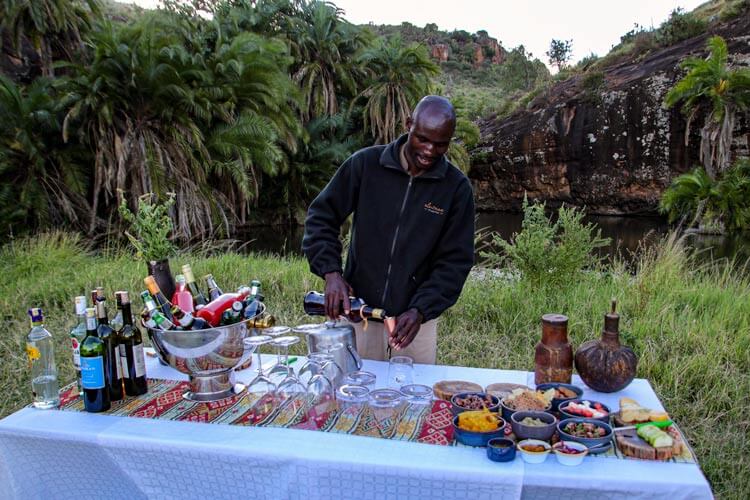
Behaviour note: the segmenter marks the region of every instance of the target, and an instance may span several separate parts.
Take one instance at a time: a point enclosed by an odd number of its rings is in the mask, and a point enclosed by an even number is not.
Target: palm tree
[[[394,37],[385,41],[381,39],[363,52],[360,60],[370,75],[370,80],[366,87],[360,92],[355,102],[364,100],[363,119],[365,128],[378,143],[386,143],[395,139],[406,127],[406,121],[412,110],[412,105],[429,92],[431,83],[430,78],[438,74],[439,69],[430,59],[425,47],[417,44],[405,46],[400,38]]]
[[[665,103],[669,108],[682,101],[682,110],[687,116],[687,127],[685,138],[687,144],[691,122],[701,112],[705,113],[705,120],[701,132],[700,156],[702,164],[711,179],[715,179],[728,167],[730,160],[730,149],[734,127],[735,115],[738,110],[745,110],[750,104],[750,69],[732,69],[728,64],[728,54],[726,42],[719,35],[709,38],[708,44],[709,54],[705,59],[687,58],[681,66],[689,72],[666,94]]]
[[[356,95],[358,81],[363,80],[364,72],[356,60],[356,55],[367,42],[365,31],[347,22],[342,16],[343,11],[332,5],[321,1],[312,1],[301,6],[300,16],[294,18],[292,31],[289,36],[295,63],[292,70],[293,78],[301,88],[305,101],[302,111],[303,120],[307,122],[317,116],[332,116],[338,113],[341,98],[352,97]]]
[[[673,222],[680,218],[690,218],[689,226],[700,225],[703,220],[713,218],[716,213],[717,202],[719,197],[714,181],[702,167],[697,167],[693,170],[674,179],[671,185],[664,193],[660,201],[660,210],[668,216],[669,221]]]
[[[15,50],[20,53],[24,38],[31,43],[40,58],[42,73],[47,76],[53,76],[53,54],[59,52],[67,60],[71,60],[74,54],[83,48],[82,35],[91,28],[92,19],[100,15],[99,0],[0,0],[0,28],[8,32]]]
[[[0,219],[3,223],[3,230],[27,231],[44,225],[78,224],[80,214],[88,212],[89,208],[85,198],[88,181],[85,171],[75,165],[85,163],[74,148],[66,147],[61,143],[59,122],[56,113],[54,92],[47,78],[39,78],[24,89],[0,74],[0,130]]]

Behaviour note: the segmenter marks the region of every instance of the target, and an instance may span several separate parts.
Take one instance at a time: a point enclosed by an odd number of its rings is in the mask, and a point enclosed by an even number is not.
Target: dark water
[[[601,249],[602,256],[611,257],[617,256],[627,261],[632,261],[638,252],[655,244],[667,233],[670,227],[664,218],[655,217],[590,216],[585,217],[585,222],[594,223],[601,231],[602,236],[612,239],[610,245]],[[242,247],[250,251],[256,251],[287,255],[301,255],[301,242],[303,231],[302,226],[274,226],[259,232],[256,227],[245,238],[240,234],[239,239],[247,243]],[[735,236],[689,235],[687,239],[689,245],[699,251],[702,260],[731,258],[736,257],[738,261],[744,262],[750,259],[750,234],[740,234]],[[523,215],[519,214],[500,212],[478,214],[477,228],[485,228],[499,233],[503,238],[508,239],[521,230]],[[262,232],[263,238],[251,239]]]

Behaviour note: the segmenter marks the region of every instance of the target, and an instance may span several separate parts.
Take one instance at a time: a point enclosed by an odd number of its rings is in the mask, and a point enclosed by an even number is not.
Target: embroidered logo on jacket
[[[429,212],[438,215],[444,215],[445,211],[445,209],[439,207],[434,205],[430,202],[426,202],[424,206],[424,209]]]

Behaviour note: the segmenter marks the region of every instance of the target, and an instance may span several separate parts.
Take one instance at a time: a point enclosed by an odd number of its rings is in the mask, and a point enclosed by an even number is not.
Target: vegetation
[[[136,213],[131,212],[123,198],[118,210],[124,221],[131,225],[130,230],[124,232],[136,251],[138,257],[150,261],[159,261],[168,258],[176,253],[176,247],[171,240],[173,231],[173,226],[169,211],[174,204],[174,194],[170,192],[170,195],[164,203],[153,202],[153,194],[149,193],[140,197],[138,201],[138,208]]]
[[[572,40],[564,40],[552,39],[548,50],[545,54],[548,58],[550,64],[557,67],[559,72],[565,67],[572,57]]]
[[[473,272],[458,303],[441,318],[438,352],[440,364],[533,371],[534,346],[540,335],[539,319],[543,313],[556,312],[568,314],[571,342],[576,346],[599,335],[611,296],[619,298],[623,342],[639,355],[638,377],[648,378],[670,415],[683,429],[718,498],[746,498],[750,495],[749,460],[742,445],[749,432],[745,401],[750,390],[750,284],[746,274],[732,267],[698,267],[677,240],[671,239],[652,252],[641,256],[634,276],[617,263],[598,272],[580,272],[559,287],[538,287],[528,280],[508,280],[486,269]],[[14,240],[0,249],[0,270],[5,278],[0,285],[0,313],[6,320],[6,335],[0,338],[2,393],[0,404],[0,418],[30,402],[30,387],[22,343],[28,327],[25,309],[36,304],[44,309],[47,325],[56,340],[56,359],[63,384],[74,379],[67,332],[75,320],[72,310],[73,297],[100,284],[108,290],[141,290],[143,269],[129,254],[116,251],[92,254],[79,236],[63,233],[45,233],[33,238]],[[191,264],[196,274],[212,272],[219,282],[231,288],[254,278],[262,280],[267,303],[282,324],[308,323],[299,303],[305,291],[323,286],[301,258],[281,258],[270,255],[242,255],[230,252],[218,255],[180,254],[177,260]],[[295,353],[303,353],[304,346],[296,346]]]

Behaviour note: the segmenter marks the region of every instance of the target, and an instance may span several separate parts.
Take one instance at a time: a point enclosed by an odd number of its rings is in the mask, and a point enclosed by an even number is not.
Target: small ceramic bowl
[[[487,455],[490,460],[497,462],[508,462],[514,460],[516,455],[516,451],[515,442],[508,438],[493,438],[488,441],[487,446]]]
[[[575,394],[571,397],[555,398],[552,399],[552,411],[558,411],[560,403],[579,398],[583,395],[583,389],[577,386],[570,384],[555,382],[553,383],[546,383],[537,385],[535,390],[543,392],[551,388],[558,389],[562,387],[571,391]]]
[[[524,461],[531,464],[543,463],[551,451],[551,445],[544,441],[533,439],[527,439],[518,442],[517,447]],[[545,451],[530,451],[524,448],[529,445],[542,446]]]
[[[557,425],[558,432],[561,440],[566,441],[574,441],[585,445],[591,449],[596,445],[607,443],[611,443],[613,435],[611,426],[597,419],[575,418],[561,420]],[[570,434],[563,429],[570,423],[588,423],[605,430],[605,434],[601,437],[591,438],[582,437]],[[597,449],[596,453],[600,453],[607,450],[610,447],[602,447]]]
[[[500,402],[500,406],[503,418],[507,421],[510,422],[512,415],[517,411],[551,411],[551,403],[547,405],[547,407],[543,409],[539,410],[519,410],[511,408],[506,405],[506,399],[502,399]]]
[[[452,408],[451,409],[453,415],[455,416],[462,412],[473,410],[462,406],[456,403],[456,401],[461,398],[465,398],[469,396],[476,396],[482,398],[488,398],[492,401],[491,405],[487,407],[490,411],[497,412],[499,407],[500,401],[497,397],[481,392],[468,392],[464,393],[459,393],[454,395],[451,399]],[[477,409],[481,411],[481,408]]]
[[[510,422],[513,432],[518,440],[529,439],[537,439],[547,441],[552,437],[556,429],[557,420],[551,413],[540,411],[517,411],[512,414]],[[525,418],[529,418],[541,420],[545,425],[538,426],[523,424],[522,422]]]
[[[498,416],[499,422],[498,429],[486,432],[477,432],[465,430],[458,427],[458,421],[459,417],[455,416],[453,420],[454,435],[457,441],[468,446],[482,447],[487,446],[487,444],[490,439],[503,437],[506,423],[503,419]]]
[[[610,416],[611,412],[610,408],[602,403],[593,400],[576,398],[562,402],[559,406],[559,411],[562,419],[569,418],[592,418],[606,423],[610,423]],[[600,405],[606,415],[599,417],[595,417],[577,414],[569,411],[568,408],[571,404],[582,404],[587,401],[592,407],[595,405]]]
[[[584,444],[572,441],[560,441],[553,446],[553,451],[559,463],[566,466],[576,466],[581,464],[584,458],[588,453],[588,447]],[[569,453],[569,449],[577,450],[577,453]]]

